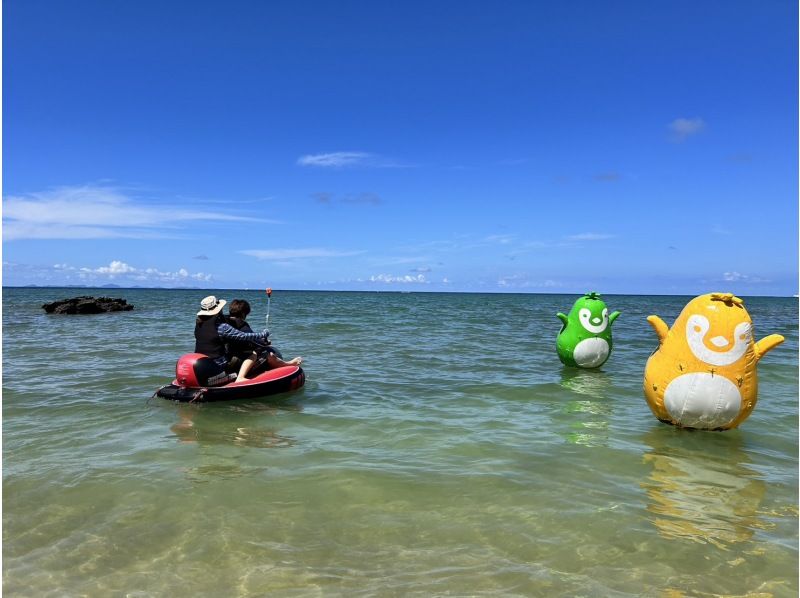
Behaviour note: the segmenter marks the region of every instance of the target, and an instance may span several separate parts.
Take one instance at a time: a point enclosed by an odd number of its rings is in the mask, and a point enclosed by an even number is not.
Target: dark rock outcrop
[[[135,308],[124,299],[119,298],[101,297],[97,298],[89,296],[82,296],[69,299],[66,299],[44,304],[42,307],[47,313],[64,314],[91,314],[120,311],[128,311]]]

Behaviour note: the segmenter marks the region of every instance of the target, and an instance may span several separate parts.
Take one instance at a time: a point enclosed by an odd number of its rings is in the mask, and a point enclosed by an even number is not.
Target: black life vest
[[[222,313],[215,316],[206,318],[198,318],[195,328],[195,337],[196,341],[195,350],[196,353],[201,353],[215,359],[225,355],[225,345],[217,331],[217,326],[226,320]]]

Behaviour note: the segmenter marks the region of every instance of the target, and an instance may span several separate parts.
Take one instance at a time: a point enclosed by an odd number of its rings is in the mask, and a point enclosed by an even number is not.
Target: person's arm
[[[246,342],[254,342],[260,344],[265,344],[267,339],[264,333],[246,333],[239,330],[227,323],[221,323],[217,328],[217,332],[221,338],[227,341]]]
[[[266,328],[260,333],[263,337],[263,344],[267,345],[271,345],[271,341],[269,339],[270,331]],[[254,332],[248,323],[244,322],[241,328],[239,328],[240,331],[246,333],[252,333]]]

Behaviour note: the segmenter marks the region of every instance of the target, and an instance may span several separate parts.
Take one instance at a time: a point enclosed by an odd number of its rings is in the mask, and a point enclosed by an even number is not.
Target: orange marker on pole
[[[270,299],[271,300],[272,289],[267,287],[266,291],[268,298],[268,303],[265,324],[267,328],[269,325]]]

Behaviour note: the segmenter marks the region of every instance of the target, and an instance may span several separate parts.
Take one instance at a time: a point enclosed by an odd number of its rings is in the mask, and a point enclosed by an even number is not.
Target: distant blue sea
[[[645,317],[656,313],[670,325],[690,297],[604,295],[609,308],[623,313],[613,326],[614,351],[600,371],[569,370],[560,364],[555,349],[559,311],[568,311],[577,296],[274,291],[269,311],[273,342],[287,357],[302,355],[308,383],[301,391],[264,400],[180,405],[151,397],[156,388],[171,381],[177,356],[193,350],[194,313],[205,294],[250,300],[252,327],[263,328],[267,305],[264,291],[4,288],[3,293],[3,589],[5,596],[781,596],[798,596],[798,300],[786,298],[744,298],[759,337],[781,332],[787,341],[767,355],[759,366],[759,401],[752,416],[733,432],[684,431],[661,423],[652,416],[642,393],[643,366],[658,342]],[[82,294],[126,298],[134,311],[87,316],[47,316],[41,304]]]

